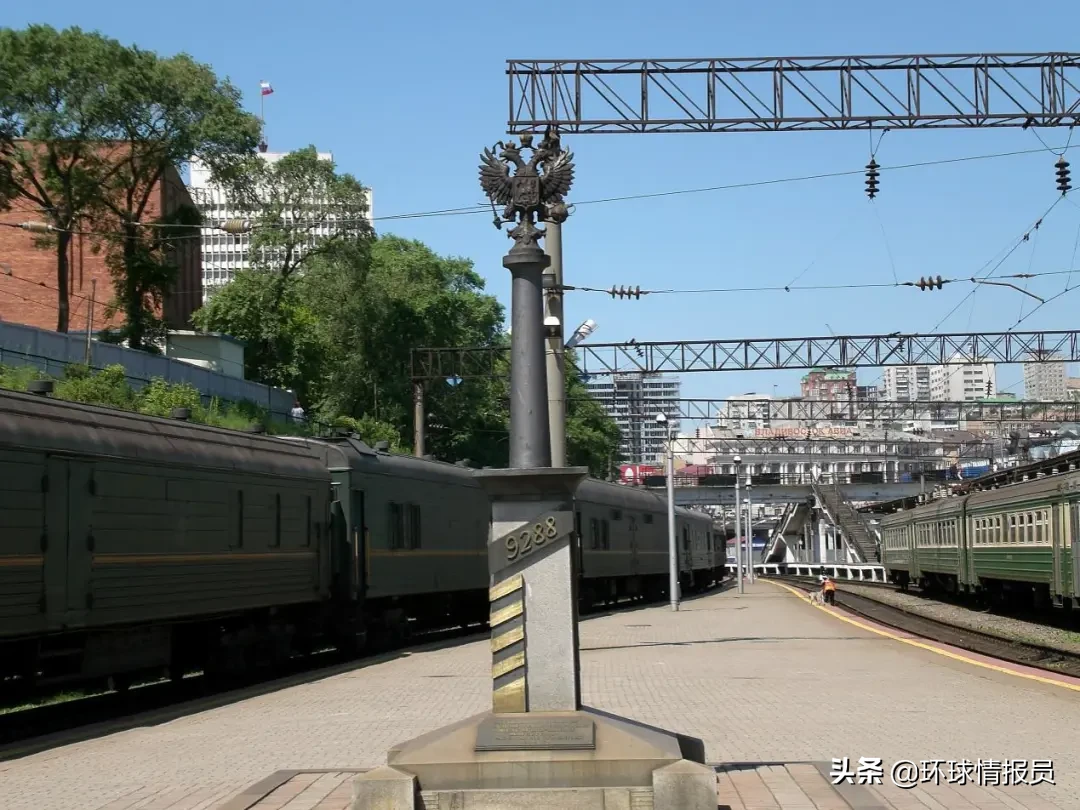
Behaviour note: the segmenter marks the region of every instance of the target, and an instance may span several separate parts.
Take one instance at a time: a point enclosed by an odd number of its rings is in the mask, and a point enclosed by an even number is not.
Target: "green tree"
[[[247,343],[246,362],[250,376],[267,383],[291,388],[309,402],[311,385],[319,376],[322,365],[314,354],[324,349],[340,350],[325,344],[325,330],[317,329],[317,319],[308,305],[310,284],[305,284],[300,277],[311,270],[343,293],[355,294],[357,282],[361,283],[369,264],[368,245],[374,235],[366,216],[368,209],[367,190],[349,174],[338,174],[333,162],[319,159],[315,147],[307,147],[272,163],[258,157],[243,163],[244,172],[234,169],[228,185],[252,214],[251,246],[252,269],[238,274],[233,282],[214,294],[193,320],[202,329],[229,333]],[[319,297],[328,307],[334,302]]]
[[[207,303],[192,316],[196,326],[204,331],[222,332],[245,342],[245,371],[247,377],[271,385],[293,389],[305,402],[309,400],[309,386],[318,376],[322,364],[321,355],[324,345],[320,340],[316,318],[303,299],[301,287],[295,278],[283,280],[262,271],[250,269],[238,272],[231,282],[211,296]]]
[[[334,260],[323,262],[303,279],[309,311],[316,312],[325,362],[316,404],[320,413],[352,416],[371,415],[398,428],[411,444],[413,425],[411,350],[423,346],[491,346],[502,340],[503,309],[494,297],[483,293],[484,283],[467,259],[439,256],[422,243],[385,235],[372,243],[367,263]],[[425,394],[429,453],[452,461],[467,458],[478,464],[499,464],[507,452],[505,380],[477,381],[456,388],[440,381],[428,385]]]
[[[611,480],[621,460],[620,450],[621,432],[614,420],[591,394],[581,378],[574,354],[569,351],[566,355],[566,385],[567,407],[566,427],[567,439],[567,463],[572,466],[586,466],[594,477]]]
[[[111,100],[116,76],[122,71],[130,54],[117,41],[73,27],[60,32],[48,26],[34,25],[20,31],[0,28],[0,182],[4,186],[0,198],[34,215],[27,218],[32,221],[39,215],[51,229],[37,244],[56,249],[57,331],[66,332],[69,326],[68,256],[72,232],[78,230],[89,210],[100,198],[103,185],[119,167],[108,159],[102,147],[112,134]]]
[[[166,58],[132,48],[122,70],[111,77],[108,110],[111,123],[109,158],[116,166],[107,179],[99,202],[110,226],[106,240],[116,289],[116,305],[125,312],[124,334],[132,348],[143,348],[149,331],[153,331],[155,309],[163,296],[174,284],[176,272],[171,256],[178,238],[195,238],[200,218],[190,206],[163,212],[153,202],[178,165],[194,158],[209,168],[213,176],[228,176],[253,153],[261,131],[258,119],[241,108],[239,91],[228,81],[219,79],[210,67],[197,62],[185,54]]]

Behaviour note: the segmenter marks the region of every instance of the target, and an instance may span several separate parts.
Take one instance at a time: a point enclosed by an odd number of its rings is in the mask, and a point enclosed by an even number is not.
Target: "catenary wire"
[[[693,188],[610,197],[574,202],[573,206],[580,206],[649,199],[719,191],[732,190],[860,175],[864,173],[863,169],[838,171]],[[1058,154],[1050,146],[1037,149],[1020,150],[915,162],[879,168],[879,171],[896,171],[1037,154],[1048,151]],[[490,203],[464,207],[440,209],[349,220],[333,220],[337,224],[341,225],[445,216],[463,216],[490,213]],[[126,237],[122,232],[68,230],[74,235]],[[139,223],[143,227],[183,227],[159,223]],[[202,233],[197,235],[173,237],[172,242],[181,239],[202,239]],[[19,223],[0,223],[0,226],[20,228]],[[1061,152],[1078,147],[1066,143]],[[216,226],[203,225],[189,227],[212,228]]]

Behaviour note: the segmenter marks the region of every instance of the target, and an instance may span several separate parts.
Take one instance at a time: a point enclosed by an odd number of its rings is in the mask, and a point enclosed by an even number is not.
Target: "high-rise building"
[[[246,233],[235,235],[224,233],[218,226],[229,219],[249,219],[252,213],[238,207],[231,201],[227,190],[212,182],[209,169],[199,162],[192,160],[188,190],[203,216],[206,225],[202,230],[201,248],[202,252],[203,300],[217,288],[229,282],[238,271],[250,267],[250,253],[251,235]],[[331,223],[314,226],[311,232],[313,239],[331,234]],[[278,161],[289,153],[259,152],[259,157],[271,163]],[[368,189],[368,203],[367,219],[371,222],[373,217],[371,189]],[[320,160],[333,161],[333,153],[317,153]],[[321,202],[317,199],[310,201],[317,206]]]
[[[727,428],[737,432],[744,431],[753,431],[759,428],[766,428],[770,426],[771,418],[769,403],[773,398],[768,395],[750,392],[742,395],[729,397],[720,411],[717,415],[717,425],[722,428]]]
[[[970,363],[957,355],[947,364],[930,367],[930,398],[935,401],[955,402],[960,401],[972,401],[994,396],[996,389],[996,371],[994,363]]]
[[[1032,354],[1033,362],[1024,363],[1025,397],[1030,400],[1043,401],[1064,401],[1069,399],[1065,363],[1058,354],[1045,351]]]
[[[588,381],[586,385],[589,391],[615,420],[622,433],[620,448],[623,462],[631,464],[653,463],[664,459],[666,454],[665,440],[670,432],[678,432],[680,427],[679,412],[680,381],[676,378],[644,373],[627,373]],[[663,412],[668,418],[666,425],[656,423],[655,416]]]
[[[884,398],[889,401],[925,401],[931,399],[930,382],[930,366],[922,365],[892,366],[885,369],[883,380]]]

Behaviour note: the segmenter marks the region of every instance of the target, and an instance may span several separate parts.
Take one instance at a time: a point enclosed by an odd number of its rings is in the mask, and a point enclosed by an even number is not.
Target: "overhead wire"
[[[768,186],[860,175],[864,170],[843,170],[838,171],[725,184],[720,185],[609,197],[574,202],[574,206],[581,206],[640,200]],[[337,224],[343,225],[446,216],[461,216],[481,214],[490,214],[490,202],[468,206],[350,219],[332,220]],[[1017,150],[915,162],[880,167],[879,171],[896,171],[1037,154],[1047,151],[1053,152],[1053,147],[1046,146],[1038,149]],[[72,234],[94,236],[127,236],[121,231],[90,231],[68,230]],[[141,223],[141,227],[184,227],[162,223]],[[183,239],[202,239],[202,233],[195,235],[174,237],[172,241]],[[192,228],[213,229],[217,226],[204,224],[188,226]],[[0,226],[22,228],[22,224],[0,222]],[[1058,148],[1062,151],[1078,147],[1070,144]]]
[[[640,289],[634,288],[631,296],[694,294],[759,292],[832,291],[839,290],[912,287],[919,287],[919,282],[907,281],[897,281],[794,286],[772,286],[678,289]],[[1030,273],[1020,273],[996,276],[999,279],[1020,279],[1025,280],[1038,277],[1065,275],[1075,272],[1073,269]],[[614,288],[600,288],[571,285],[563,285],[559,289],[567,291],[602,293],[611,295]],[[969,277],[941,278],[941,284],[972,282],[976,283],[982,279],[975,276]]]

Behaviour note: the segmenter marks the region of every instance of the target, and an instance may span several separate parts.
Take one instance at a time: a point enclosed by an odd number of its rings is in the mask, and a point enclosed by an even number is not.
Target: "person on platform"
[[[835,606],[835,594],[836,588],[835,583],[831,577],[823,576],[822,593],[823,601],[827,604]]]

